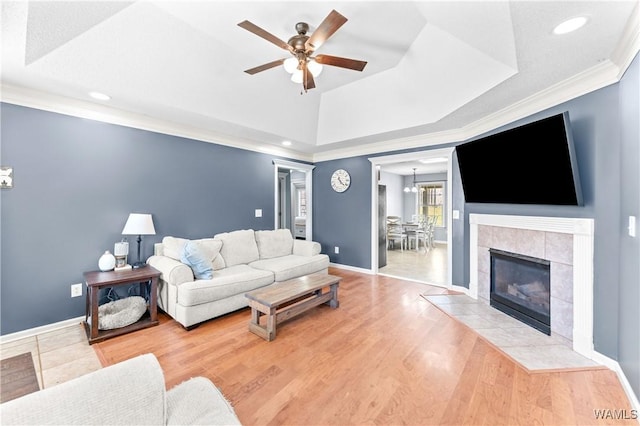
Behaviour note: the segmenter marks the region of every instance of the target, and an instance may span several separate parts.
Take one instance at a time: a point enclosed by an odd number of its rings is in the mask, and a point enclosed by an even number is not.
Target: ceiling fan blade
[[[304,47],[308,50],[313,51],[317,49],[339,29],[348,19],[333,9],[317,28],[306,42]]]
[[[292,48],[287,43],[270,33],[254,24],[246,20],[239,23],[238,22],[238,26],[247,30],[272,43],[285,50],[292,51]]]
[[[329,55],[318,55],[314,59],[320,64],[334,66],[360,71],[363,71],[367,63],[366,61],[363,61]]]
[[[267,70],[283,64],[283,63],[285,59],[280,59],[275,61],[258,66],[244,71],[248,74],[253,75],[259,72]]]
[[[315,83],[313,75],[312,75],[307,66],[304,66],[302,72],[303,70],[303,82],[304,90],[306,91],[315,88]]]

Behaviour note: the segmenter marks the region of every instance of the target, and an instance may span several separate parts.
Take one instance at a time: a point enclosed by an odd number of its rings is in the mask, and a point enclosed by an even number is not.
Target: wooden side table
[[[157,283],[161,272],[148,265],[142,268],[119,271],[91,271],[83,273],[86,285],[86,312],[84,325],[88,340],[90,344],[133,331],[157,325]],[[98,323],[98,305],[100,289],[135,283],[139,283],[141,294],[144,294],[145,287],[150,286],[149,293],[148,310],[136,323],[120,328],[108,330],[99,330]]]

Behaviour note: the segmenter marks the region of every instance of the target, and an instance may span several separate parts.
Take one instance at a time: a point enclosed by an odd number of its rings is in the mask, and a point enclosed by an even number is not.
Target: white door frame
[[[287,168],[297,170],[305,173],[306,197],[307,212],[305,228],[306,229],[305,236],[306,240],[312,241],[313,224],[312,215],[313,208],[312,207],[312,171],[316,166],[285,160],[275,159],[273,160],[274,168],[274,206],[275,218],[274,229],[279,229],[279,219],[277,214],[279,206],[279,198],[278,189],[279,179],[278,168]],[[292,226],[293,224],[294,218],[292,218]]]
[[[371,163],[371,257],[372,273],[377,275],[379,270],[378,259],[378,219],[377,215],[378,189],[378,166],[385,164],[414,160],[419,157],[421,158],[436,157],[447,157],[448,161],[447,168],[447,203],[446,207],[447,215],[447,272],[446,287],[451,289],[452,285],[452,217],[452,158],[455,147],[425,150],[393,155],[374,157],[367,158]]]

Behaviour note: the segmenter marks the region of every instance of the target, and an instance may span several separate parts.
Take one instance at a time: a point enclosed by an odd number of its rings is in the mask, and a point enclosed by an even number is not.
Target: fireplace
[[[547,335],[551,335],[550,308],[550,262],[547,260],[491,248],[489,249],[491,262],[490,273],[490,304],[497,309],[539,330]]]

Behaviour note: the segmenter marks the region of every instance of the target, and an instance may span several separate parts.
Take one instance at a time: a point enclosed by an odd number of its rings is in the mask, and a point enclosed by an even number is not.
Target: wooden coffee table
[[[326,304],[335,309],[339,306],[338,295],[338,288],[341,277],[320,273],[316,273],[285,281],[263,288],[252,291],[245,295],[249,300],[249,305],[251,309],[251,319],[249,325],[249,330],[268,341],[274,340],[276,336],[276,325],[312,308],[321,304]],[[260,318],[266,315],[266,325],[260,325]],[[328,290],[323,292],[323,288]]]

